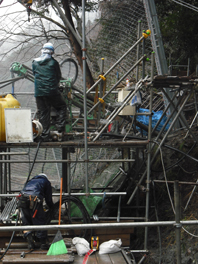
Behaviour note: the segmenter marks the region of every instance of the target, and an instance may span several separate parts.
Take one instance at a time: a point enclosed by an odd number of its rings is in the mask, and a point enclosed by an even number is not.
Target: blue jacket
[[[53,206],[52,195],[52,189],[50,181],[44,176],[40,175],[39,176],[37,175],[27,182],[27,183],[21,192],[22,193],[24,193],[28,195],[34,195],[41,199],[41,201],[44,197],[47,204],[49,208]]]
[[[59,86],[59,82],[61,78],[61,72],[59,64],[51,55],[47,54],[43,54],[38,58],[33,60],[32,64],[32,68],[35,79],[34,84],[35,82],[35,97],[40,96],[50,96],[57,95],[59,92],[58,88]]]

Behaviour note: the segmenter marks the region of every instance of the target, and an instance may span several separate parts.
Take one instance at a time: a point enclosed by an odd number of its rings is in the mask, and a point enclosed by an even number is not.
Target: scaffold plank
[[[96,251],[96,252],[89,256],[89,257],[86,264],[114,264],[112,263],[126,264],[125,258],[123,256],[121,252],[114,253],[108,254],[102,254],[102,255],[97,252],[99,251]],[[74,260],[74,264],[82,264],[83,262],[84,257],[82,256],[75,255]]]
[[[21,257],[20,253],[19,255],[13,254],[15,255],[5,255],[3,259],[2,258],[2,263],[10,264],[17,263],[25,263],[30,264],[43,263],[47,264],[54,263],[74,263],[74,258],[73,256],[68,254],[52,256],[48,256],[45,254],[39,254],[39,256],[36,256],[30,253],[31,254],[26,254],[24,258],[21,258]]]

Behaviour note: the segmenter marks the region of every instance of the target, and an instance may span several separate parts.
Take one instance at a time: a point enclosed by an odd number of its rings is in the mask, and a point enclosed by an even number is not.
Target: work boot
[[[28,243],[28,249],[35,249],[35,246],[34,241],[32,236],[32,232],[31,234],[30,232],[26,238]]]
[[[50,246],[48,243],[46,238],[40,238],[41,246],[39,247],[43,250],[48,250]]]

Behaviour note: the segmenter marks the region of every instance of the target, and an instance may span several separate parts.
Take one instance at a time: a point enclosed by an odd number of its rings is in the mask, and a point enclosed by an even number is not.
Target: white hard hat
[[[43,45],[43,49],[50,49],[54,54],[54,47],[52,43],[47,43]]]
[[[48,179],[47,175],[43,173],[39,173],[41,174],[38,174],[38,176],[43,176],[47,178]]]

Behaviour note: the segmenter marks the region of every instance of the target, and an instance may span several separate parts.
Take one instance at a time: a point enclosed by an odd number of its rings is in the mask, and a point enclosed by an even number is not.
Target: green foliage
[[[167,59],[171,53],[172,60],[172,64],[177,65],[187,65],[188,58],[190,58],[190,67],[191,73],[195,71],[195,67],[198,61],[198,36],[197,32],[198,18],[197,12],[184,6],[178,4],[170,0],[155,0],[156,7],[160,26],[162,36],[166,55]],[[187,3],[192,5],[198,8],[198,2],[194,0],[188,0]]]

